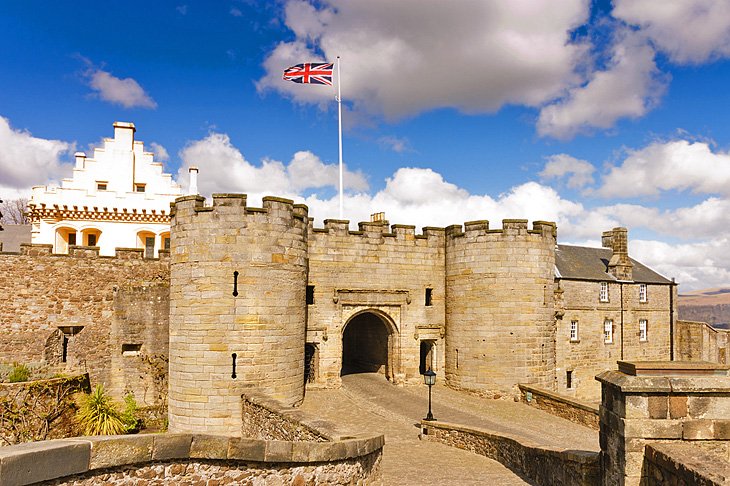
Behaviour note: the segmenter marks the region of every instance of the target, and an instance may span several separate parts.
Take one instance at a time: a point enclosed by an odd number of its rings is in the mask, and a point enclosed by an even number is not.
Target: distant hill
[[[678,311],[679,319],[683,320],[700,321],[705,322],[717,328],[730,328],[730,288],[714,288],[694,291],[679,294],[678,305]]]

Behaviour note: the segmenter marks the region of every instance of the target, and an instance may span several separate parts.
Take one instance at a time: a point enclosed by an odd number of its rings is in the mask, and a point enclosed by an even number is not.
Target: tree
[[[27,211],[28,199],[26,198],[17,198],[19,199],[8,200],[4,202],[0,200],[0,224],[29,224],[30,222]]]

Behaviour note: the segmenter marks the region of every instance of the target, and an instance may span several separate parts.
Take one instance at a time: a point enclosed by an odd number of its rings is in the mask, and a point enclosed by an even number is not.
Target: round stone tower
[[[213,207],[204,206],[205,199],[199,196],[177,198],[173,212],[171,232],[170,344],[169,353],[169,431],[234,435],[241,435],[241,394],[249,388],[289,405],[300,403],[304,394],[304,362],[308,255],[307,250],[307,207],[286,199],[267,197],[263,199],[263,208],[247,208],[245,194],[213,194]]]
[[[446,235],[446,381],[453,386],[500,395],[517,393],[517,383],[531,383],[553,389],[555,378],[555,333],[553,297],[556,231],[554,223],[535,222],[529,231],[526,220],[504,220],[502,229],[490,230],[488,221],[465,222],[464,232],[460,225],[447,227]]]

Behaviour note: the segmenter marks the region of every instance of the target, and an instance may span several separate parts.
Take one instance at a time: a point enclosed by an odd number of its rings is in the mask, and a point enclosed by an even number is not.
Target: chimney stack
[[[84,152],[77,152],[74,154],[75,160],[75,168],[79,169],[83,169],[85,167],[85,163],[86,155]]]
[[[617,227],[611,231],[603,233],[602,238],[603,246],[608,247],[612,249],[612,255],[608,265],[608,272],[614,276],[619,280],[625,281],[629,281],[633,280],[633,276],[632,271],[633,265],[628,255],[628,244],[627,229],[622,227]]]
[[[197,195],[198,193],[197,176],[198,178],[199,168],[192,166],[189,169],[189,195]]]

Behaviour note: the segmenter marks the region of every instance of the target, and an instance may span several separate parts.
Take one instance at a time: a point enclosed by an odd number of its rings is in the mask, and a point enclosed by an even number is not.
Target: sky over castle
[[[310,205],[310,214],[319,220],[337,216],[337,114],[333,88],[283,82],[282,69],[300,62],[342,60],[345,185],[345,217],[355,222],[383,210],[391,223],[436,226],[487,218],[497,227],[503,217],[556,220],[561,242],[599,245],[601,232],[620,225],[629,227],[631,254],[670,278],[675,276],[685,290],[730,284],[730,103],[730,4],[724,0],[661,0],[562,1],[557,9],[553,1],[340,0],[259,2],[255,0],[99,3],[88,0],[72,3],[31,1],[5,3],[0,10],[0,143],[0,200],[27,194],[32,185],[52,183],[70,175],[74,151],[97,147],[115,120],[135,122],[137,134],[184,186],[190,164],[200,167],[200,192],[247,192],[254,201],[267,194],[291,197]]]

